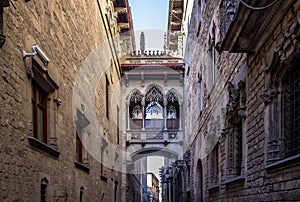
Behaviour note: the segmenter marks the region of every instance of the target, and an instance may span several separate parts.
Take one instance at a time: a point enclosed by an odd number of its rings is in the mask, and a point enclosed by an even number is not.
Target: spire
[[[144,32],[141,32],[140,39],[140,48],[142,55],[144,53],[145,47],[145,39]]]
[[[167,35],[165,31],[164,36],[164,40],[163,47],[165,53],[167,49]]]

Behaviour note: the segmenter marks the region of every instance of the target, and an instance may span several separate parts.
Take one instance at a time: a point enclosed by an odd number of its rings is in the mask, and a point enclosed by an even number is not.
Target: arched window
[[[84,187],[80,187],[80,202],[84,201],[83,200],[84,188]]]
[[[144,118],[145,116],[145,127],[148,128],[162,128],[163,124],[163,100],[163,95],[161,91],[155,86],[151,87],[145,96],[145,102],[146,112]]]
[[[47,187],[49,183],[49,181],[45,178],[44,177],[41,181],[40,193],[41,201],[42,202],[46,202],[47,200]]]
[[[159,102],[153,101],[149,103],[146,108],[146,119],[163,119],[163,107],[158,103]]]
[[[130,128],[133,129],[138,129],[142,128],[143,111],[142,106],[142,99],[143,97],[139,90],[137,90],[133,92],[130,98],[129,113],[131,121]]]
[[[169,93],[168,91],[166,98],[167,96],[167,128],[170,129],[178,129],[179,127],[179,109],[178,98],[176,94],[174,92],[170,91]]]

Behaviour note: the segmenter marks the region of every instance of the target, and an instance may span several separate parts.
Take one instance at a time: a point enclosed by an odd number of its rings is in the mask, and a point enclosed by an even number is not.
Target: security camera
[[[42,61],[46,66],[48,64],[50,60],[49,59],[44,52],[40,49],[38,45],[33,45],[32,47],[33,51],[37,53],[37,55]]]
[[[31,53],[27,53],[24,51],[23,50],[22,57],[24,58],[29,56],[32,57],[36,55],[40,58],[44,65],[48,65],[49,61],[50,61],[49,59],[44,52],[40,49],[38,45],[33,45],[32,48],[33,52]]]

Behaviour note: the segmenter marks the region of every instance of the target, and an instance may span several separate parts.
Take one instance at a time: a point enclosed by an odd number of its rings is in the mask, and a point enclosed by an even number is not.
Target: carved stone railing
[[[142,144],[151,143],[178,143],[183,141],[183,133],[182,131],[174,130],[166,131],[160,132],[162,131],[148,130],[138,130],[140,131],[135,130],[137,131],[132,131],[127,133],[127,137],[126,140],[128,144],[135,143],[133,144],[140,143],[144,143]]]

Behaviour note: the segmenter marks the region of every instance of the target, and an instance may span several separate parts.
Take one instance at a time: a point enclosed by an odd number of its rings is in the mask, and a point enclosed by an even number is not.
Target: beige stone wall
[[[72,107],[74,87],[78,78],[79,72],[88,64],[107,64],[112,60],[113,51],[102,44],[107,42],[106,30],[108,26],[99,9],[106,11],[105,2],[100,0],[101,8],[96,1],[37,1],[33,0],[28,2],[22,1],[11,1],[9,7],[4,8],[4,33],[8,39],[0,51],[0,65],[1,69],[0,86],[0,134],[0,179],[1,183],[0,190],[0,201],[40,201],[40,180],[46,177],[49,182],[47,193],[48,201],[79,201],[80,193],[80,187],[84,188],[83,201],[114,201],[114,186],[117,185],[117,196],[120,196],[121,178],[110,166],[106,165],[104,176],[107,180],[100,180],[100,163],[89,154],[89,164],[90,172],[87,173],[75,167],[75,137],[76,132]],[[46,68],[53,79],[60,87],[52,98],[59,96],[62,103],[57,109],[57,116],[51,118],[57,131],[52,131],[57,137],[57,148],[60,154],[58,159],[52,158],[32,148],[28,142],[27,137],[32,135],[31,83],[27,76],[24,61],[22,57],[22,51],[31,52],[31,47],[37,43],[50,60],[49,64]],[[116,122],[114,118],[118,104],[117,100],[110,100],[110,118],[106,120],[105,109],[105,92],[103,86],[105,82],[105,77],[101,78],[98,83],[91,82],[83,91],[89,91],[91,86],[99,86],[92,94],[97,101],[96,110],[100,121],[92,124],[99,124],[99,128],[103,128],[100,134],[106,133],[107,138],[112,144],[116,144]],[[119,68],[115,64],[104,70],[110,81],[110,97],[113,91],[118,92]],[[94,58],[90,58],[90,54],[99,47],[105,47]],[[114,156],[114,152],[105,150],[105,156]],[[53,99],[48,102],[54,107]],[[108,157],[104,158],[109,161]]]

